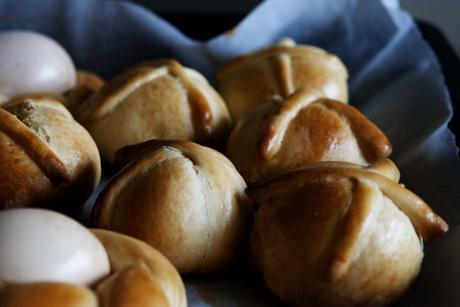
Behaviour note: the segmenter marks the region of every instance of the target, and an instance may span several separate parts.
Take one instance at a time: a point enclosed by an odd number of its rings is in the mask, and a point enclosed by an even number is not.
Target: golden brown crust
[[[320,162],[309,164],[295,171],[289,172],[255,185],[247,189],[248,196],[255,201],[263,201],[268,198],[273,194],[284,193],[289,193],[289,189],[298,187],[299,183],[303,183],[320,178],[350,178],[366,182],[371,182],[379,188],[385,196],[392,200],[396,206],[408,216],[413,224],[417,232],[427,241],[435,239],[445,234],[448,230],[448,225],[440,216],[436,215],[426,203],[416,195],[399,184],[388,178],[374,171],[370,171],[352,164],[343,162]]]
[[[336,282],[347,273],[354,257],[357,253],[359,238],[364,235],[366,223],[371,217],[370,213],[375,205],[373,201],[376,192],[372,187],[361,181],[353,180],[353,195],[350,204],[343,213],[343,218],[336,233],[334,240],[331,244],[333,249],[329,259],[327,280],[331,282]]]
[[[301,88],[284,100],[274,98],[266,103],[257,106],[240,119],[230,135],[227,146],[227,155],[232,161],[249,184],[301,166],[311,162],[328,161],[346,161],[366,165],[387,158],[392,150],[390,142],[382,132],[360,112],[351,106],[326,98],[320,98],[322,93],[310,88]]]
[[[105,81],[98,75],[93,72],[88,71],[84,70],[78,70],[77,73],[77,80],[76,87],[83,86],[94,91],[96,91],[102,87],[104,85]]]
[[[262,157],[267,160],[274,156],[277,153],[281,146],[283,138],[289,125],[290,121],[292,121],[301,109],[306,107],[322,96],[323,94],[316,90],[308,88],[302,88],[291,95],[274,109],[270,118],[265,122],[264,127],[261,131],[260,138],[259,152]]]
[[[350,106],[329,99],[323,98],[318,102],[338,113],[347,119],[353,132],[356,136],[360,146],[367,161],[376,161],[387,157],[391,154],[392,150],[391,144],[385,135],[370,121],[360,112],[356,109]]]
[[[293,93],[295,89],[294,81],[293,80],[292,63],[291,59],[289,55],[285,53],[281,53],[274,56],[273,59],[277,68],[277,75],[279,79],[278,84],[280,85],[280,89],[281,97],[286,97]]]
[[[60,283],[44,282],[43,283],[21,284],[7,285],[3,288],[0,288],[0,306],[5,307],[60,307],[64,306],[69,307],[97,307],[98,305],[95,294],[89,289],[83,286]]]
[[[162,148],[178,148],[184,156],[185,156],[195,164],[202,160],[200,156],[201,154],[206,155],[211,155],[214,159],[218,159],[220,163],[226,166],[227,169],[233,169],[233,165],[227,158],[217,151],[207,149],[191,142],[180,140],[152,140],[141,143],[132,145],[128,145],[120,149],[115,155],[114,164],[115,169],[120,169],[131,162],[149,155]]]
[[[67,99],[66,106],[69,110],[73,113],[76,108],[82,103],[97,92],[104,85],[105,81],[99,76],[94,73],[88,71],[82,70],[77,70],[77,77],[76,86],[65,93],[66,99]]]
[[[181,278],[177,271],[174,267],[164,256],[151,246],[141,241],[131,237],[111,231],[100,229],[92,229],[92,231],[104,246],[108,254],[113,274],[107,279],[98,285],[97,289],[99,294],[102,298],[102,306],[120,306],[124,304],[131,306],[157,306],[158,303],[162,306],[181,307],[186,306],[186,300],[185,289]],[[142,302],[149,302],[153,304],[135,305]]]
[[[129,265],[111,276],[97,286],[97,291],[100,303],[99,307],[112,307],[131,306],[136,307],[149,306],[168,307],[173,305],[169,304],[164,294],[147,268],[141,263]]]
[[[79,107],[77,115],[78,120],[82,122],[93,121],[103,117],[112,110],[117,107],[118,104],[136,88],[149,81],[158,77],[158,76],[166,74],[165,69],[150,69],[147,67],[140,67],[139,69],[129,70],[122,74],[118,75],[108,82],[98,91],[96,95]]]
[[[299,56],[312,56],[321,58],[324,57],[334,62],[335,63],[330,65],[337,65],[338,69],[342,70],[346,73],[346,77],[348,77],[348,73],[339,58],[332,54],[328,53],[320,48],[308,45],[295,45],[293,46],[279,45],[268,47],[252,53],[235,58],[221,66],[216,73],[217,82],[219,82],[234,70],[247,63],[250,63],[261,57],[279,56],[281,54],[285,54]]]
[[[348,98],[348,91],[346,82],[348,75],[345,66],[337,57],[315,47],[298,45],[293,42],[287,44],[282,41],[277,45],[235,59],[224,65],[217,71],[216,78],[221,93],[227,103],[230,113],[234,119],[239,119],[254,107],[272,96],[287,97],[300,88],[307,87],[318,90],[323,96],[346,102]]]
[[[1,179],[3,183],[0,188],[0,208],[7,208],[33,206],[43,206],[47,207],[58,205],[63,209],[61,202],[74,209],[83,203],[93,190],[100,179],[100,162],[97,148],[88,133],[76,122],[62,104],[61,100],[52,95],[46,94],[35,94],[20,97],[10,101],[0,109],[0,153],[2,157],[0,163]]]
[[[268,287],[283,300],[290,304],[302,306],[381,306],[388,305],[404,293],[418,274],[423,257],[423,249],[419,236],[427,240],[436,239],[448,230],[447,224],[438,216],[418,197],[397,183],[398,172],[392,161],[379,161],[377,166],[366,167],[344,162],[321,162],[309,164],[301,169],[275,177],[248,189],[248,196],[259,204],[251,237],[251,251],[255,266],[261,273]]]
[[[179,139],[192,140],[202,143],[219,143],[221,138],[226,135],[231,125],[231,120],[224,102],[220,96],[199,73],[191,69],[184,67],[175,60],[156,60],[142,63],[117,76],[109,82],[91,98],[83,103],[76,112],[78,118],[88,129],[95,139],[103,155],[107,160],[111,161],[116,151],[123,146],[143,142],[150,139]]]
[[[236,256],[240,247],[244,245],[246,235],[252,219],[252,207],[244,193],[245,183],[228,159],[216,151],[190,142],[178,141],[150,141],[145,143],[123,149],[118,156],[121,165],[128,163],[111,181],[100,195],[93,210],[93,225],[125,233],[143,240],[165,254],[180,272],[208,272],[222,268]]]
[[[396,182],[399,182],[400,178],[400,172],[394,162],[389,159],[381,159],[383,160],[379,160],[372,164],[367,167],[368,170],[374,171],[382,175],[387,177]]]
[[[39,167],[50,180],[56,184],[69,182],[70,176],[65,165],[46,143],[15,116],[3,109],[0,109],[0,130],[4,133],[17,144],[23,148],[28,155]]]
[[[192,122],[197,134],[197,140],[205,140],[212,132],[212,123],[213,119],[211,110],[206,97],[204,95],[187,76],[182,68],[178,62],[170,68],[171,74],[182,81],[185,88],[187,92],[188,99],[192,113]]]
[[[154,152],[164,146],[172,146],[184,143],[183,141],[163,140],[162,141],[156,140],[152,140],[141,143],[132,145],[128,145],[123,147],[119,150],[117,152],[114,159],[113,165],[116,170],[119,170],[131,162],[148,154]]]
[[[119,103],[134,90],[142,85],[159,77],[168,74],[169,70],[176,71],[182,69],[182,66],[176,60],[154,60],[152,61],[145,61],[116,76],[111,80],[97,93],[96,97],[89,102],[83,107],[80,110],[79,118],[83,121],[92,121],[105,116],[109,112],[116,108]]]
[[[381,189],[379,184],[365,176],[349,176],[352,172],[362,171],[396,184],[392,181],[372,171],[367,171],[356,165],[345,163],[322,162],[314,164],[309,170],[290,176],[280,176],[266,184],[255,188],[249,194],[259,205],[251,238],[251,249],[254,263],[262,275],[268,287],[283,300],[294,305],[305,306],[376,306],[387,305],[405,292],[418,273],[423,256],[422,246],[410,220]]]
[[[2,105],[3,108],[7,108],[7,106],[18,105],[22,104],[24,100],[38,100],[45,101],[45,103],[55,104],[53,103],[65,104],[65,100],[62,96],[55,93],[49,92],[36,92],[34,93],[26,94],[17,96],[5,102],[6,103]]]
[[[183,66],[175,60],[165,59],[160,60],[145,61],[135,67],[166,67],[171,75],[181,81],[186,91],[190,107],[192,111],[193,125],[197,132],[199,141],[207,138],[212,132],[212,112],[206,97],[201,90],[197,87],[195,82],[191,80]]]

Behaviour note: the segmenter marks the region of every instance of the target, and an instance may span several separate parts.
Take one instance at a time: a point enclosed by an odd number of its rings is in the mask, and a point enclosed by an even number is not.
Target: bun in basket
[[[87,131],[79,124],[73,118],[57,97],[45,94],[38,94],[19,97],[8,102],[0,110],[0,176],[0,209],[32,206],[47,207],[54,206],[58,209],[67,210],[79,206],[88,198],[95,188],[100,178],[101,171],[99,154],[96,145]]]
[[[181,273],[194,272],[208,272],[220,269],[227,265],[241,250],[248,238],[248,233],[252,220],[252,206],[244,191],[246,184],[229,160],[217,151],[187,141],[150,141],[141,144],[125,147],[117,153],[116,162],[118,166],[126,165],[110,182],[97,199],[93,213],[93,226],[101,228],[109,229],[130,235],[146,242],[156,248],[168,258]]]
[[[388,157],[392,149],[390,142],[382,132],[360,112],[352,106],[326,98],[321,98],[322,94],[311,88],[302,88],[284,99],[274,97],[265,103],[256,106],[239,120],[233,130],[228,141],[227,150],[227,155],[249,184],[296,168],[312,162],[327,161],[344,161],[367,165]]]
[[[98,304],[96,296],[89,288],[82,286],[64,283],[48,282],[44,282],[40,283],[20,284],[9,284],[0,289],[0,306],[5,307],[84,307],[98,307]]]
[[[404,293],[419,272],[423,256],[423,246],[419,235],[425,240],[436,239],[447,232],[448,226],[424,201],[398,183],[389,178],[398,172],[387,172],[389,167],[369,170],[357,165],[343,162],[321,162],[310,164],[301,169],[281,175],[251,188],[248,192],[251,199],[260,205],[256,215],[251,241],[252,256],[257,269],[261,272],[266,284],[275,294],[288,303],[300,306],[367,306],[386,305]],[[378,174],[384,168],[386,176]]]
[[[97,290],[100,300],[101,306],[113,307],[120,306],[155,306],[184,307],[187,305],[184,285],[179,274],[172,264],[159,252],[148,244],[136,239],[116,232],[100,229],[92,229],[93,234],[99,239],[104,246],[108,254],[113,274],[103,281],[97,286]]]
[[[66,101],[66,106],[73,114],[84,101],[88,99],[98,91],[104,84],[104,80],[94,73],[87,71],[81,70],[77,70],[77,76],[76,85],[65,93]]]
[[[217,72],[216,78],[219,89],[227,104],[232,118],[236,121],[249,110],[269,97],[276,96],[285,98],[298,89],[307,86],[323,93],[326,97],[344,102],[348,101],[348,93],[347,82],[348,74],[346,68],[339,58],[316,47],[304,45],[296,45],[294,41],[287,39],[278,44],[232,60],[220,68]]]
[[[108,82],[93,96],[80,105],[75,112],[77,118],[88,130],[95,140],[103,158],[111,163],[116,151],[124,146],[143,142],[152,139],[174,139],[189,140],[204,144],[215,144],[228,134],[231,124],[230,116],[225,104],[220,96],[200,73],[192,69],[184,67],[175,60],[158,60],[140,64],[117,76]]]

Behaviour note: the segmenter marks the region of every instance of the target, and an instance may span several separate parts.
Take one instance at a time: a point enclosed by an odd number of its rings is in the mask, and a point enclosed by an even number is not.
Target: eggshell
[[[92,284],[109,273],[110,267],[107,254],[102,244],[90,231],[80,224],[68,217],[56,212],[48,210],[27,208],[15,209],[0,212],[0,278],[8,282],[23,283],[47,281],[62,282],[86,285]]]
[[[0,94],[10,98],[18,95],[37,92],[51,92],[59,94],[73,87],[76,81],[76,71],[73,63],[67,52],[54,40],[44,35],[38,33],[27,31],[5,31],[0,33]]]

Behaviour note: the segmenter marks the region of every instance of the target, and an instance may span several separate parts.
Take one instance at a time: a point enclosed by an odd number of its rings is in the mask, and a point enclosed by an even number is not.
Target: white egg
[[[59,94],[73,87],[76,81],[76,74],[75,67],[69,55],[56,41],[44,35],[38,33],[27,31],[5,31],[0,33],[0,94],[10,98],[18,95],[39,92],[51,92]]]
[[[24,208],[7,210],[0,212],[0,280],[21,283],[47,281],[64,282],[77,284],[88,285],[107,275],[110,270],[109,260],[105,249],[98,239],[85,227],[68,217],[54,211],[39,209]]]

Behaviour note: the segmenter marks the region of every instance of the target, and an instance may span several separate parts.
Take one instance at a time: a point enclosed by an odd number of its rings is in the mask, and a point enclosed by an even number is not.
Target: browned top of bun
[[[206,97],[201,90],[190,77],[190,75],[206,83],[207,82],[199,73],[184,67],[176,60],[166,59],[161,60],[147,61],[136,66],[117,76],[109,82],[88,101],[80,107],[79,118],[82,122],[92,121],[103,117],[117,106],[126,97],[135,89],[146,83],[164,75],[168,74],[181,81],[187,93],[189,102],[192,112],[194,128],[201,135],[207,135],[211,133],[212,113]]]
[[[281,42],[276,45],[237,58],[225,64],[217,71],[216,80],[222,95],[226,101],[230,112],[234,120],[238,120],[255,106],[267,99],[274,96],[286,98],[300,88],[308,86],[320,92],[322,97],[332,98],[347,103],[348,99],[348,89],[347,82],[348,74],[344,65],[338,57],[318,48],[304,45],[297,45],[293,42]]]
[[[0,187],[0,207],[35,206],[46,206],[59,193],[60,189],[71,185],[75,188],[76,198],[81,199],[88,196],[99,180],[100,174],[100,164],[99,155],[96,146],[86,130],[75,121],[69,111],[64,107],[60,98],[54,95],[44,93],[21,96],[11,100],[0,108],[0,154],[3,158],[0,162],[0,171],[3,184]],[[69,194],[74,193],[68,189]]]
[[[42,282],[44,283],[16,284],[7,285],[3,288],[0,288],[0,306],[5,307],[60,307],[64,306],[69,307],[97,307],[98,305],[95,294],[89,289],[83,286],[52,282]]]
[[[341,177],[352,178],[377,185],[384,195],[393,201],[395,205],[409,217],[417,232],[422,236],[424,240],[433,240],[445,234],[448,230],[448,225],[441,217],[435,214],[429,206],[423,200],[413,193],[394,181],[374,171],[368,170],[364,167],[349,163],[343,162],[319,162],[307,165],[297,170],[289,172],[250,187],[247,192],[251,199],[257,202],[269,198],[273,195],[288,194],[291,190],[296,189],[306,182],[317,180],[319,178],[336,178]]]
[[[100,194],[93,210],[92,220],[95,227],[110,229],[131,235],[143,240],[165,254],[181,273],[192,272],[207,272],[221,268],[236,257],[245,241],[252,219],[252,206],[244,191],[246,184],[229,160],[218,151],[190,142],[152,140],[141,144],[128,146],[119,151],[116,159],[118,167],[123,167]]]
[[[391,154],[392,146],[385,134],[363,114],[353,107],[338,101],[322,97],[321,93],[313,88],[305,87],[297,90],[286,98],[274,97],[256,106],[239,120],[232,131],[227,144],[227,154],[249,184],[253,183],[312,162],[327,161],[345,161],[365,165],[371,164],[386,158]]]
[[[67,101],[66,106],[72,113],[82,103],[87,99],[97,92],[105,83],[103,79],[94,73],[88,71],[82,70],[77,70],[77,81],[75,87],[66,92],[65,97],[66,95]]]
[[[112,275],[97,286],[97,291],[100,301],[100,307],[144,306],[172,307],[177,306],[173,302],[169,302],[164,291],[160,286],[159,279],[152,274],[144,263],[141,262],[128,265]]]
[[[348,74],[345,67],[338,57],[332,54],[327,52],[320,48],[308,45],[296,45],[290,46],[282,45],[278,45],[270,46],[256,51],[252,53],[240,56],[224,64],[217,72],[216,77],[218,82],[233,70],[238,68],[239,66],[262,58],[266,58],[276,56],[280,54],[286,54],[291,56],[312,57],[319,58],[330,62],[328,65],[347,76]]]
[[[138,239],[112,231],[100,229],[90,229],[104,246],[108,254],[112,271],[119,276],[112,278],[111,285],[107,290],[111,293],[106,293],[107,299],[113,302],[118,301],[117,296],[123,296],[123,289],[134,286],[134,289],[127,289],[131,292],[124,298],[130,300],[131,295],[135,296],[138,290],[142,292],[146,289],[135,289],[137,284],[136,278],[139,278],[140,287],[142,287],[142,283],[147,279],[146,285],[147,289],[157,289],[153,292],[161,292],[158,296],[158,302],[165,300],[171,306],[175,306],[179,307],[186,306],[186,302],[185,289],[180,275],[168,259],[153,247]],[[156,299],[150,296],[154,293],[146,293],[148,302]],[[113,305],[107,304],[103,306],[111,306]]]
[[[261,156],[267,159],[274,155],[280,149],[283,138],[293,118],[295,118],[302,109],[312,105],[318,104],[346,119],[358,141],[365,158],[369,161],[375,161],[379,159],[387,157],[391,154],[392,148],[390,143],[386,136],[371,122],[361,113],[354,108],[341,102],[326,98],[319,98],[315,100],[319,95],[312,96],[310,89],[301,89],[290,96],[287,100],[280,104],[273,110],[272,114],[260,135],[260,142],[259,149]],[[315,123],[325,127],[333,127],[334,123],[330,121],[321,121]],[[325,140],[328,136],[320,135],[316,135],[317,139]],[[304,122],[305,125],[311,126],[311,122]],[[318,130],[314,127],[310,127],[313,131]],[[325,116],[325,120],[330,119]],[[312,142],[316,144],[321,142]]]

